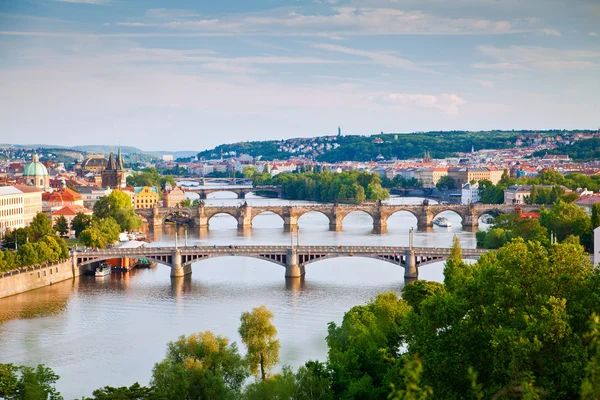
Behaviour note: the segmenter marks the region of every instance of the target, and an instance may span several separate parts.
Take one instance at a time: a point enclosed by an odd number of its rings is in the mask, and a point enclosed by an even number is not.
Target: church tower
[[[119,150],[116,159],[111,151],[108,162],[106,168],[102,171],[101,175],[102,179],[102,187],[106,188],[117,189],[122,188],[122,182],[124,174],[123,167],[123,160],[120,149]]]

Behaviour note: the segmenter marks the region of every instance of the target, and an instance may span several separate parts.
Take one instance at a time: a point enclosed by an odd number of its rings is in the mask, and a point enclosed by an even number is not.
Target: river
[[[280,363],[297,367],[310,359],[326,360],[326,339],[328,322],[341,322],[344,312],[356,305],[363,304],[380,292],[389,291],[400,293],[404,285],[402,268],[383,261],[357,258],[336,258],[307,265],[305,279],[285,281],[283,268],[265,261],[240,257],[210,259],[194,264],[192,276],[171,280],[169,268],[160,265],[150,270],[137,270],[100,279],[87,276],[0,300],[0,362],[27,365],[46,364],[62,377],[56,385],[66,400],[91,395],[92,390],[106,385],[117,386],[148,383],[153,365],[164,357],[167,342],[177,339],[179,335],[208,330],[230,337],[243,350],[237,330],[241,313],[264,303],[273,313],[281,344]],[[299,221],[299,240],[301,245],[408,245],[408,229],[415,227],[415,246],[432,247],[449,247],[456,233],[465,248],[475,248],[474,232],[462,228],[459,215],[449,212],[442,214],[454,223],[451,228],[434,227],[424,231],[417,230],[415,217],[404,211],[389,217],[387,235],[372,234],[372,217],[358,211],[345,217],[342,232],[329,231],[327,217],[318,213],[305,214]],[[290,234],[284,231],[282,219],[274,214],[261,214],[254,219],[252,231],[239,232],[234,217],[219,215],[211,219],[209,233],[201,234],[190,228],[187,233],[189,245],[290,244]],[[419,279],[443,281],[443,262],[421,267]],[[165,226],[149,246],[174,245],[175,226]],[[206,202],[210,205],[239,204],[231,193],[216,193]],[[247,195],[249,205],[290,204],[286,201]],[[391,198],[392,203],[421,204],[422,198]],[[183,246],[185,234],[179,227],[179,244]]]

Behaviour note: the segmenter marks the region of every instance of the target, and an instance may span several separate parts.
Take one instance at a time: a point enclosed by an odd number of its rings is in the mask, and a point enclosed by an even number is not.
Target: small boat
[[[103,277],[111,274],[111,265],[107,263],[101,263],[96,269],[94,275],[96,277]]]
[[[157,265],[157,263],[146,259],[139,259],[134,265],[135,268],[152,268]]]
[[[432,223],[441,227],[451,227],[452,225],[451,221],[444,217],[438,217],[440,218],[436,218]]]

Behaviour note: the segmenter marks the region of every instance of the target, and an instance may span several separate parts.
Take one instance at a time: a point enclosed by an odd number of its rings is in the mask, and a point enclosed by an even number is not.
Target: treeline
[[[244,174],[252,178],[254,186],[271,185],[281,186],[285,198],[293,200],[305,200],[325,202],[350,202],[359,203],[367,200],[372,201],[389,199],[389,192],[381,186],[381,176],[364,171],[345,171],[341,173],[335,173],[327,171],[317,172],[281,173],[272,177],[267,173],[260,173],[246,169]]]
[[[573,161],[592,161],[600,159],[600,138],[588,139],[580,140],[572,144],[559,146],[551,150],[543,150],[532,153],[534,157],[542,157],[547,154],[555,155],[564,154],[568,155]]]
[[[492,249],[498,249],[515,238],[521,238],[525,240],[534,240],[544,244],[550,243],[551,235],[559,241],[563,241],[571,237],[580,242],[586,250],[593,251],[593,230],[600,225],[600,204],[593,204],[591,216],[582,208],[572,203],[563,202],[559,200],[549,210],[542,207],[539,220],[535,219],[522,218],[514,214],[497,216],[492,227],[489,231],[480,231],[476,232],[477,247]]]
[[[559,200],[567,202],[575,201],[579,196],[575,193],[566,194],[563,186],[573,191],[579,188],[595,191],[600,190],[600,175],[589,176],[579,173],[575,173],[563,175],[559,172],[548,169],[535,176],[530,178],[522,177],[518,179],[510,178],[507,171],[505,170],[500,181],[495,186],[490,180],[483,180],[479,181],[479,187],[481,202],[485,204],[502,204],[504,201],[504,192],[509,186],[516,185],[533,185],[532,192],[526,202],[528,204],[552,204]],[[541,185],[554,186],[551,188],[546,188],[538,187]]]
[[[0,252],[0,272],[8,271],[20,267],[30,266],[54,262],[68,258],[69,255],[65,240],[58,236],[52,226],[50,219],[44,213],[38,213],[29,226],[10,231],[4,238],[4,245],[6,249]]]
[[[247,154],[253,157],[261,157],[261,159],[269,161],[275,159],[287,159],[292,154],[278,151],[281,141],[250,141],[248,142],[241,142],[229,144],[223,144],[218,146],[213,149],[201,152],[197,155],[199,159],[212,159],[219,158],[223,152],[223,154],[227,154],[233,151],[238,155],[243,154]]]
[[[166,184],[170,184],[173,188],[176,186],[175,182],[172,176],[168,175],[161,175],[155,167],[151,167],[145,169],[138,173],[127,177],[126,182],[127,186],[138,187],[148,186],[150,187],[155,186],[161,189],[164,189]],[[178,169],[177,171],[169,171],[174,173],[178,173],[183,172]]]
[[[264,306],[242,315],[239,332],[247,351],[246,358],[239,355],[236,344],[210,331],[183,337],[168,345],[165,359],[154,366],[150,386],[106,387],[94,391],[92,399],[245,399],[249,400],[368,399],[449,399],[600,399],[600,278],[600,274],[592,265],[582,247],[572,239],[556,245],[515,239],[497,251],[486,254],[473,264],[463,262],[457,238],[444,269],[444,283],[417,281],[404,287],[401,300],[395,293],[380,294],[367,304],[356,306],[346,312],[340,325],[330,322],[326,339],[328,353],[326,362],[309,361],[295,371],[284,366],[279,374],[272,372],[279,359],[279,344],[271,314]],[[252,374],[256,379],[244,387],[244,381]],[[5,375],[0,373],[0,388]]]

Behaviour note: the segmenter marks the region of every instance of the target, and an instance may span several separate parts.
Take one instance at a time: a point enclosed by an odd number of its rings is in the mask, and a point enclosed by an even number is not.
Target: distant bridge
[[[243,229],[250,228],[255,217],[263,213],[269,212],[280,216],[284,223],[284,229],[297,229],[299,217],[310,212],[318,212],[328,217],[330,229],[337,231],[342,229],[343,219],[352,212],[364,212],[371,216],[376,232],[385,232],[387,228],[387,222],[390,216],[398,212],[408,212],[416,217],[418,227],[423,228],[432,226],[435,218],[442,212],[450,211],[459,215],[462,219],[462,226],[474,227],[478,226],[480,217],[485,214],[496,215],[514,213],[520,209],[524,212],[536,211],[539,206],[489,205],[478,204],[462,205],[390,205],[375,203],[349,205],[296,205],[252,206],[245,204],[238,206],[206,206],[202,201],[198,207],[159,207],[144,209],[136,209],[135,212],[146,219],[150,227],[161,226],[165,220],[170,219],[186,220],[191,224],[200,228],[207,228],[211,219],[215,216],[221,214],[231,215],[237,220],[238,228]]]
[[[252,187],[254,186],[240,187],[230,187],[225,186],[221,187],[208,188],[192,187],[182,187],[183,190],[187,192],[193,192],[198,194],[201,200],[207,199],[208,194],[219,192],[230,192],[234,193],[241,199],[245,198],[246,194],[250,193],[261,192],[270,192],[275,194],[279,198],[283,197],[282,187],[278,186],[260,186]]]
[[[286,278],[297,278],[305,275],[305,266],[316,261],[339,257],[364,257],[389,262],[404,268],[404,277],[408,279],[414,279],[418,277],[418,267],[431,263],[446,260],[451,252],[451,248],[431,248],[379,246],[229,246],[195,246],[191,247],[164,247],[160,248],[144,247],[133,249],[121,249],[115,248],[89,252],[75,251],[71,253],[73,264],[75,268],[114,258],[144,258],[171,267],[171,277],[185,276],[192,273],[191,267],[193,263],[210,258],[239,256],[255,258],[271,262],[284,267]],[[476,259],[489,250],[475,249],[462,249],[462,257],[468,259]]]
[[[233,185],[240,184],[252,184],[252,180],[248,178],[229,178],[225,177],[221,178],[194,177],[193,177],[174,177],[175,182],[197,182],[203,185],[211,183],[221,183]]]

